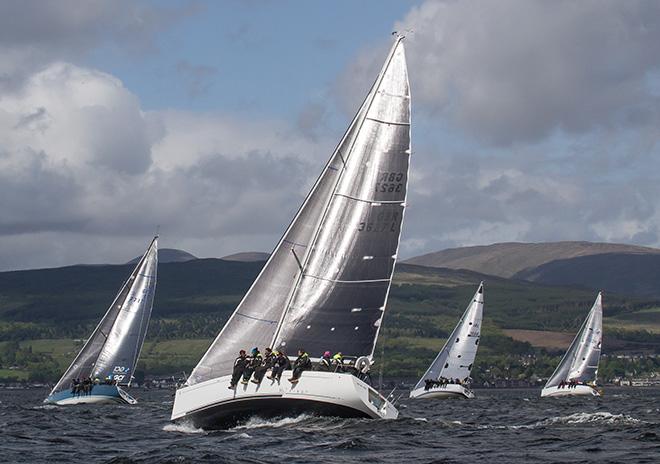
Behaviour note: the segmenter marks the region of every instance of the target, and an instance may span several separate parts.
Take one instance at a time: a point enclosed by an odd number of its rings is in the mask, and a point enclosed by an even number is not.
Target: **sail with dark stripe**
[[[599,293],[585,321],[555,371],[546,383],[545,388],[558,386],[562,382],[576,381],[582,383],[591,383],[596,381],[601,350],[602,334],[602,295]]]
[[[457,325],[449,336],[445,344],[429,368],[416,385],[413,390],[424,387],[427,379],[437,380],[442,377],[448,379],[458,379],[463,381],[470,376],[477,352],[480,338],[480,332],[483,315],[484,295],[483,296],[483,281],[465,311]]]
[[[89,377],[103,379],[109,376],[119,385],[129,385],[133,375],[145,337],[151,314],[156,285],[158,257],[157,238],[155,237],[129,277],[123,285],[106,313],[73,362],[52,390],[51,395],[69,388],[73,379],[81,379]]]
[[[188,379],[190,385],[230,373],[239,349],[272,346],[277,336],[279,348],[307,342],[310,351],[322,346],[351,354],[371,354],[384,308],[394,267],[404,206],[410,151],[410,110],[408,84],[403,46],[398,37],[387,59],[386,64],[310,192],[256,280]],[[299,330],[309,325],[313,332]],[[312,332],[316,343],[311,343]]]

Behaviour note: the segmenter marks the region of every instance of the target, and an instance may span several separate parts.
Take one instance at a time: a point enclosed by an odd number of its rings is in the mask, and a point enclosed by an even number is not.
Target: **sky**
[[[85,263],[122,263],[141,253],[158,230],[161,247],[180,248],[201,257],[218,257],[241,251],[271,251],[358,108],[386,55],[394,30],[406,31],[406,49],[411,83],[413,116],[410,191],[399,256],[404,258],[444,248],[514,241],[586,240],[660,246],[660,52],[660,2],[652,1],[584,0],[579,2],[523,0],[479,1],[468,0],[244,1],[6,0],[0,3],[0,271]]]

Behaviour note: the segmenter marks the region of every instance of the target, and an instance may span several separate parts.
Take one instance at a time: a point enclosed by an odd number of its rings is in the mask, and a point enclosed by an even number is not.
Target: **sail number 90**
[[[376,184],[375,191],[381,193],[388,192],[386,193],[399,192],[403,189],[403,185],[402,181],[404,177],[404,172],[386,172],[380,172],[378,176],[378,181]]]

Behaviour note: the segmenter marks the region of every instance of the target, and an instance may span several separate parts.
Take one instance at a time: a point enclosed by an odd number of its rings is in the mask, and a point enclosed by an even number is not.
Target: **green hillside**
[[[462,313],[480,281],[485,280],[485,320],[479,360],[490,371],[509,375],[512,369],[523,369],[515,375],[548,375],[563,348],[535,348],[529,343],[509,337],[528,330],[574,334],[593,303],[595,292],[577,288],[545,286],[528,282],[483,275],[473,272],[402,264],[398,266],[376,355],[377,362],[384,360],[384,375],[416,377],[421,374],[433,358]],[[130,270],[130,266],[73,266],[64,268],[0,273],[0,378],[54,379],[61,373],[104,312]],[[142,371],[151,374],[168,374],[191,370],[217,333],[259,271],[263,263],[202,259],[179,263],[166,263],[159,266],[158,285],[151,324],[140,365]],[[660,302],[605,294],[605,331],[604,352],[654,352],[660,344]],[[531,356],[535,362],[529,367]]]

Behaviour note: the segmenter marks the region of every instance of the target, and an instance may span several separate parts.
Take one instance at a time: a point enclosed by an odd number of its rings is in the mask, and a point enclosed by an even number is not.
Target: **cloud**
[[[641,126],[659,123],[658,98],[649,82],[658,79],[660,60],[656,45],[660,42],[660,3],[644,1],[589,0],[580,2],[511,0],[493,2],[465,1],[427,1],[411,10],[397,26],[399,30],[412,29],[408,50],[416,102],[427,117],[447,122],[487,143],[501,145],[542,140],[557,131],[580,134],[599,128]]]

